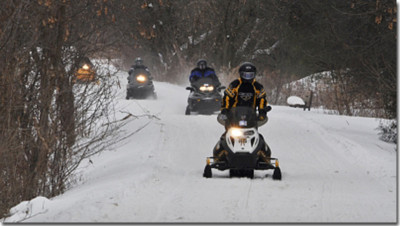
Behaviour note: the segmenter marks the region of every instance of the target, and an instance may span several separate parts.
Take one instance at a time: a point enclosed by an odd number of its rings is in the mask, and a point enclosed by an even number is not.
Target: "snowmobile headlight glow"
[[[90,68],[88,64],[84,64],[82,67],[82,69],[87,70],[91,69]]]
[[[239,137],[243,136],[243,131],[241,130],[236,128],[232,128],[231,132],[231,136],[237,138],[235,137]]]
[[[210,91],[210,92],[214,90],[214,87],[213,86],[203,85],[199,88],[201,90],[199,91],[205,92],[206,91]]]
[[[146,76],[142,75],[138,75],[136,78],[137,81],[142,83],[146,81],[147,80]]]

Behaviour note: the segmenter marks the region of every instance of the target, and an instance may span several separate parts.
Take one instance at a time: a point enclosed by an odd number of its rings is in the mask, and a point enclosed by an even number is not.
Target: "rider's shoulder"
[[[264,88],[262,84],[256,81],[254,83],[255,88],[259,90],[263,89]]]
[[[240,80],[238,79],[233,80],[230,84],[230,87],[236,87],[240,84]]]
[[[193,69],[192,68],[191,73],[196,72],[201,70],[197,67]]]

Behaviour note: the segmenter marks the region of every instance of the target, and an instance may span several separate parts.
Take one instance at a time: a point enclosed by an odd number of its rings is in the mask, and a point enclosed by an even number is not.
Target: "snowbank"
[[[297,96],[291,96],[287,98],[287,104],[290,105],[305,105],[305,103],[303,99]]]
[[[10,213],[11,217],[7,218],[7,222],[20,222],[24,220],[26,220],[39,214],[42,214],[47,212],[48,211],[47,207],[50,200],[44,197],[39,196],[29,201],[24,201],[12,208],[11,207]]]

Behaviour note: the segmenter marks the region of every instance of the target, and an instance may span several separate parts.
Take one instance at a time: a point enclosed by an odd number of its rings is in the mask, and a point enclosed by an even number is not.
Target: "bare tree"
[[[8,208],[22,201],[41,195],[51,197],[64,192],[68,185],[71,175],[82,160],[102,150],[114,142],[110,138],[116,135],[121,123],[114,122],[112,106],[110,102],[112,95],[110,87],[117,81],[112,79],[110,71],[97,72],[98,83],[74,84],[74,75],[83,56],[94,56],[113,42],[107,38],[108,32],[98,33],[99,29],[104,31],[108,24],[113,24],[112,18],[104,14],[106,6],[102,4],[89,5],[87,1],[1,1],[0,8],[2,12],[0,20],[0,51],[1,55],[0,72],[0,115],[2,119],[0,123],[0,171],[1,175],[0,186],[0,214],[5,214]]]

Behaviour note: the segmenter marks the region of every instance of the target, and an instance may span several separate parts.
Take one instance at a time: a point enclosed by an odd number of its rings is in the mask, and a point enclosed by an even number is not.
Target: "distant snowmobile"
[[[217,82],[212,79],[213,78],[205,77],[199,79],[191,84],[191,87],[187,87],[186,89],[191,91],[188,98],[188,105],[185,112],[186,115],[190,115],[193,112],[197,112],[201,114],[212,114],[217,111],[220,110],[221,106],[222,96],[220,92],[227,87],[221,86],[217,86]]]
[[[81,60],[80,65],[77,71],[75,71],[75,77],[73,78],[73,82],[76,83],[81,83],[96,82],[98,85],[100,82],[96,77],[96,73],[94,69],[94,66],[89,59],[89,58],[86,57]]]
[[[154,86],[153,82],[153,79],[149,72],[143,69],[136,69],[133,73],[129,74],[128,80],[127,91],[126,99],[134,98],[137,99],[144,99],[149,97],[155,99],[157,98],[157,93],[156,95]]]
[[[206,166],[204,170],[203,176],[207,178],[212,178],[212,168],[220,170],[229,170],[231,177],[238,176],[246,176],[252,178],[254,177],[254,170],[266,170],[273,169],[273,179],[281,180],[281,171],[279,167],[279,162],[277,158],[269,158],[270,163],[263,162],[257,153],[264,147],[268,151],[269,147],[263,138],[261,134],[258,133],[258,127],[265,125],[269,118],[259,122],[255,110],[249,107],[237,107],[230,110],[227,116],[227,120],[223,121],[218,117],[218,122],[226,127],[227,131],[216,144],[214,151],[222,146],[222,149],[227,153],[223,160],[214,161],[214,157],[208,157]]]

